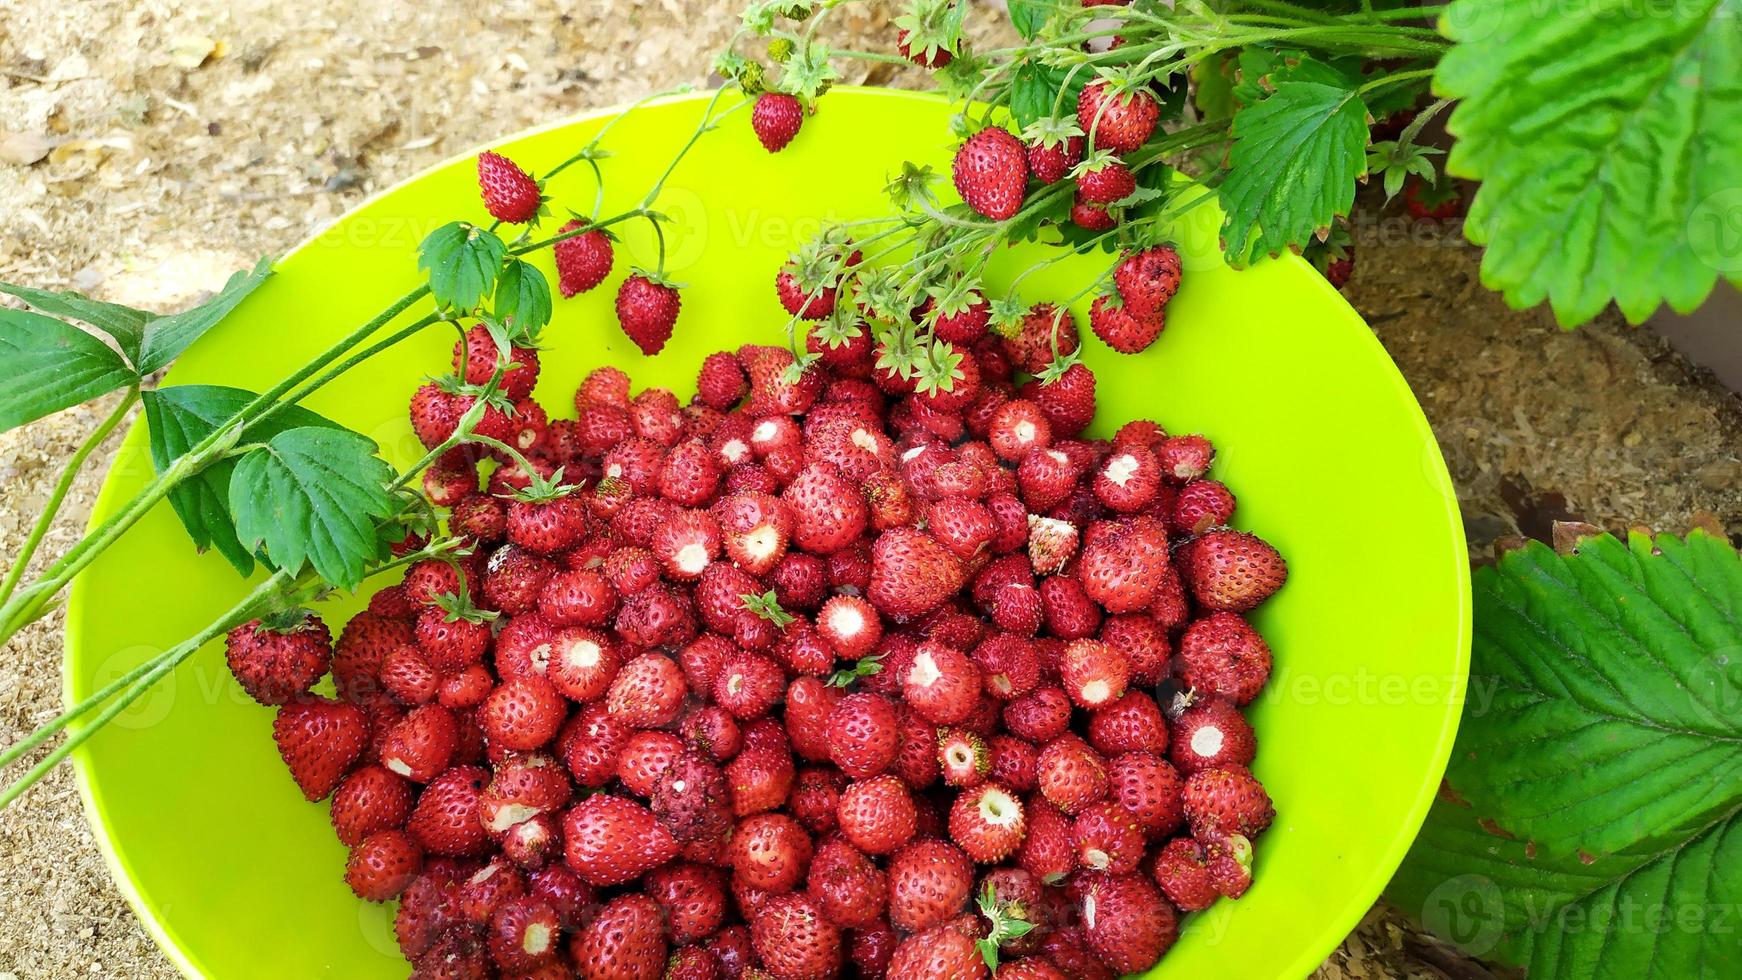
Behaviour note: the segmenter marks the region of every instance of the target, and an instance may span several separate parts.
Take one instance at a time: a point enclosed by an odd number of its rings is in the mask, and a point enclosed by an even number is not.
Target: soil
[[[704,85],[711,56],[733,32],[742,0],[584,3],[577,0],[516,0],[412,5],[313,0],[286,8],[199,0],[12,0],[0,25],[0,278],[42,287],[78,288],[103,299],[169,311],[194,301],[260,255],[281,252],[382,188],[481,140],[681,83]],[[1477,253],[1450,229],[1423,227],[1383,212],[1358,230],[1358,267],[1347,292],[1403,369],[1434,425],[1455,480],[1477,560],[1501,537],[1547,534],[1552,521],[1576,516],[1616,530],[1637,524],[1678,531],[1697,521],[1742,537],[1742,403],[1654,336],[1607,318],[1577,332],[1559,332],[1540,312],[1513,312],[1477,284]],[[121,899],[86,827],[69,772],[63,768],[0,817],[0,980],[112,975],[143,979],[175,976]],[[65,459],[108,406],[75,409],[0,437],[0,555],[16,554]],[[1381,904],[1320,970],[1321,978],[1487,975],[1418,932],[1406,916]],[[55,614],[16,637],[0,665],[0,744],[9,743],[58,710],[61,621]],[[889,48],[891,6],[874,3],[841,9],[833,26],[843,47]],[[101,455],[77,482],[37,561],[77,540],[103,469]],[[882,67],[846,81],[912,85],[912,76]]]

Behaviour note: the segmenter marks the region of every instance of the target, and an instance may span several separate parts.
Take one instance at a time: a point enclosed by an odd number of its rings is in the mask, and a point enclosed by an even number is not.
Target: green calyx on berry
[[[875,365],[879,369],[895,373],[904,380],[913,378],[929,353],[918,342],[916,325],[904,319],[884,325],[885,329],[876,336],[879,343]]]
[[[979,300],[977,293],[979,284],[971,282],[964,277],[957,276],[947,285],[930,286],[926,291],[933,301],[932,307],[927,314],[927,324],[934,323],[939,316],[957,316],[970,310]]]
[[[976,942],[976,946],[989,970],[996,972],[998,964],[998,951],[1005,941],[1022,937],[1032,930],[1036,924],[1026,919],[1027,910],[1018,902],[1001,902],[998,898],[992,883],[988,882],[978,898],[979,911],[991,922],[988,934]]]
[[[905,49],[909,58],[922,64],[933,63],[941,52],[955,57],[960,47],[962,27],[968,4],[949,0],[915,0],[908,11],[896,17],[893,22],[898,31],[905,32]]]
[[[498,612],[480,609],[474,605],[468,593],[463,590],[459,593],[440,593],[431,598],[430,603],[445,612],[444,621],[449,622],[464,621],[474,623],[484,623],[493,621],[499,617]]]
[[[917,369],[917,391],[922,395],[939,391],[948,392],[953,391],[955,382],[966,376],[960,367],[964,356],[951,345],[941,341],[932,341]]]
[[[801,382],[806,371],[816,364],[820,358],[820,354],[811,352],[796,356],[793,361],[784,368],[781,375],[781,380],[786,384],[795,385]]]
[[[855,277],[859,304],[877,320],[894,323],[906,315],[900,304],[901,284],[896,269],[884,267],[868,274],[862,273]],[[838,311],[843,304],[837,304]]]
[[[1019,335],[1024,320],[1029,309],[1015,293],[1007,296],[990,301],[989,329],[995,334],[1006,339],[1012,339]]]
[[[831,50],[827,44],[806,38],[802,44],[796,47],[789,58],[782,66],[781,89],[794,95],[809,104],[825,93],[840,76],[831,63]]]
[[[770,622],[782,629],[796,620],[795,616],[787,612],[781,607],[776,593],[771,590],[762,594],[743,594],[739,597],[745,609],[760,618]]]
[[[1071,367],[1081,363],[1080,348],[1068,355],[1060,356],[1057,351],[1055,331],[1052,359],[1047,365],[1036,377],[1043,386],[1051,385],[1061,378]]]
[[[566,484],[561,481],[565,471],[559,467],[549,478],[545,477],[535,470],[527,474],[529,484],[524,488],[520,488],[507,495],[508,499],[532,503],[546,503],[574,493],[581,489],[581,484]]]
[[[885,190],[895,207],[905,213],[916,212],[936,203],[930,189],[940,176],[929,165],[921,166],[904,160],[901,174],[890,181]]]
[[[848,312],[843,304],[838,304],[831,316],[813,328],[815,335],[831,350],[845,346],[864,332],[853,316]]]
[[[826,680],[828,685],[834,687],[846,687],[860,679],[876,675],[882,671],[883,667],[881,653],[863,658],[850,667],[835,672]]]
[[[654,284],[674,289],[682,289],[686,284],[672,279],[668,276],[661,272],[640,267],[633,267],[629,270],[632,276],[638,276]],[[664,216],[658,216],[663,221]]]
[[[312,615],[310,610],[299,605],[262,615],[254,632],[288,633],[299,629]]]
[[[1084,137],[1084,133],[1074,118],[1064,118],[1049,116],[1036,120],[1023,130],[1021,135],[1024,141],[1030,143],[1037,143],[1044,147],[1051,148],[1067,144],[1070,139]]]

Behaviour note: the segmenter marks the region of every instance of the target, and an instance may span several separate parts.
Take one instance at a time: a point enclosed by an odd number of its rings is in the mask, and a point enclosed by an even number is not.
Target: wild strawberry
[[[1035,785],[1038,750],[1029,742],[1007,735],[995,735],[987,742],[990,764],[988,779],[1019,792],[1027,792],[1034,789]]]
[[[1005,402],[992,417],[989,435],[991,444],[1000,459],[1018,464],[1033,451],[1046,448],[1051,442],[1051,425],[1036,403],[1022,399]]]
[[[1067,980],[1066,975],[1050,962],[1039,957],[1031,957],[1018,960],[1002,962],[995,974],[996,980]]]
[[[1129,677],[1128,664],[1117,650],[1096,640],[1078,639],[1067,644],[1059,666],[1061,682],[1065,690],[1078,705],[1091,710],[1116,702],[1124,693]]]
[[[1135,751],[1113,757],[1108,765],[1109,797],[1134,815],[1140,828],[1150,839],[1159,839],[1176,831],[1184,822],[1181,797],[1183,781],[1178,772],[1162,758],[1149,752]]]
[[[616,295],[615,308],[620,327],[644,355],[651,356],[659,352],[671,336],[680,312],[681,302],[677,287],[662,279],[639,271],[626,278]]]
[[[935,642],[926,642],[917,649],[902,681],[904,698],[921,716],[938,725],[949,725],[963,721],[974,710],[981,686],[979,670],[968,657],[959,651]]]
[[[1086,870],[1126,875],[1136,870],[1144,852],[1145,838],[1137,817],[1119,802],[1104,800],[1087,806],[1075,819],[1072,832],[1078,865]]]
[[[605,696],[620,668],[621,661],[613,641],[604,634],[585,628],[569,628],[556,631],[551,637],[545,675],[554,688],[565,697],[580,702],[595,701]]]
[[[823,767],[810,767],[798,770],[786,804],[787,811],[810,831],[820,837],[836,829],[836,815],[840,794],[848,782],[848,778],[837,770]],[[813,862],[813,877],[816,868]]]
[[[495,613],[483,613],[470,606],[469,601],[441,596],[442,605],[426,607],[418,618],[415,630],[417,642],[431,664],[442,672],[456,672],[480,661],[488,650],[491,634],[490,622]]]
[[[490,921],[488,943],[493,961],[504,970],[526,973],[551,962],[559,955],[560,923],[557,913],[549,904],[537,898],[523,896],[506,901],[497,908]]]
[[[667,960],[668,951],[660,905],[645,894],[629,893],[614,898],[571,939],[568,951],[579,974],[594,980],[647,980],[661,976]]]
[[[1012,734],[1037,744],[1049,742],[1063,733],[1068,726],[1072,709],[1070,699],[1059,687],[1049,686],[1038,688],[1030,694],[1012,701],[1003,708],[1002,715],[1005,724]]]
[[[1231,702],[1219,697],[1206,697],[1184,709],[1175,723],[1176,734],[1172,741],[1171,760],[1181,771],[1189,774],[1203,769],[1232,766],[1249,766],[1255,755],[1255,742],[1252,729]]]
[[[492,496],[474,491],[463,496],[452,504],[449,517],[449,529],[453,534],[467,538],[476,544],[492,544],[502,541],[506,535],[506,508],[503,502]]]
[[[1115,294],[1103,294],[1095,299],[1091,308],[1090,320],[1092,331],[1107,345],[1120,353],[1135,354],[1147,349],[1159,336],[1165,326],[1165,320],[1160,312],[1145,314],[1117,299]]]
[[[487,328],[480,324],[470,328],[454,345],[452,361],[455,370],[467,384],[481,387],[488,384],[495,375],[502,359],[494,339]],[[538,351],[527,347],[511,346],[500,382],[500,390],[510,402],[520,403],[530,397],[539,372]]]
[[[1086,365],[1076,361],[1055,379],[1048,381],[1034,380],[1023,386],[1021,393],[1023,397],[1033,399],[1046,415],[1052,427],[1055,438],[1073,438],[1086,427],[1095,414],[1095,377]]]
[[[933,502],[926,511],[927,527],[931,535],[962,560],[971,560],[986,549],[997,528],[989,511],[977,502],[957,497],[947,497]]]
[[[1043,139],[1031,141],[1027,147],[1027,157],[1030,169],[1037,180],[1044,184],[1052,184],[1064,179],[1081,160],[1084,152],[1084,137],[1080,134],[1060,137],[1050,141]]]
[[[837,299],[836,288],[825,282],[817,281],[808,269],[789,262],[778,271],[776,277],[776,287],[778,298],[788,314],[802,319],[815,320],[825,319],[833,313]]]
[[[722,665],[713,687],[714,701],[741,721],[763,717],[780,698],[785,689],[784,676],[779,666],[769,658],[755,653],[741,652],[727,658]]]
[[[1169,516],[1172,527],[1183,535],[1200,535],[1229,522],[1234,512],[1235,498],[1225,485],[1217,481],[1208,479],[1197,479],[1189,482],[1179,490]]]
[[[362,753],[368,740],[368,723],[362,710],[354,705],[313,695],[305,695],[280,707],[274,720],[273,735],[280,754],[297,785],[311,803],[326,798],[336,787]]]
[[[973,887],[973,868],[968,856],[950,843],[933,839],[923,839],[909,843],[894,854],[888,868],[888,912],[890,924],[907,931],[921,931],[951,918],[965,909]]]
[[[1255,535],[1234,530],[1217,530],[1204,534],[1187,545],[1182,555],[1183,578],[1200,605],[1211,610],[1242,612],[1255,607],[1277,591],[1287,579],[1287,566],[1274,547]]]
[[[724,772],[729,787],[733,813],[740,817],[773,810],[785,802],[796,774],[790,751],[782,746],[754,746],[747,739],[745,746],[725,767]]]
[[[842,792],[837,812],[837,821],[842,834],[858,849],[869,854],[890,854],[913,837],[917,823],[917,811],[906,787],[901,780],[889,773],[867,779],[854,781]]]
[[[723,975],[728,978],[743,978],[747,980],[759,980],[754,973],[756,969],[753,946],[749,929],[742,925],[731,925],[720,930],[708,940],[705,947],[721,964]]]
[[[1028,555],[1034,574],[1043,576],[1055,574],[1062,570],[1075,555],[1079,537],[1077,527],[1066,522],[1029,514]]]
[[[624,798],[601,794],[583,798],[563,816],[566,863],[585,881],[596,886],[623,884],[671,860],[678,851],[677,842],[647,808]]]
[[[1035,877],[1049,884],[1058,884],[1075,869],[1076,863],[1072,833],[1074,821],[1039,794],[1032,794],[1024,806],[1026,831],[1017,853],[1017,864]]]
[[[1103,153],[1098,153],[1091,156],[1073,170],[1079,203],[1104,207],[1129,197],[1136,191],[1136,180],[1130,169],[1117,159]]]
[[[226,660],[230,670],[244,690],[258,703],[271,706],[283,705],[305,693],[329,670],[332,660],[330,631],[319,618],[303,610],[271,617],[270,621],[252,620],[230,631],[226,638]]]
[[[560,292],[565,298],[589,291],[599,285],[610,273],[614,256],[613,238],[610,232],[601,228],[594,228],[577,235],[569,234],[586,227],[587,223],[577,218],[565,223],[558,232],[569,236],[555,243],[552,248]]]
[[[1129,668],[1131,687],[1151,687],[1159,683],[1168,673],[1172,653],[1165,626],[1151,616],[1139,613],[1111,616],[1103,626],[1099,638],[1124,656]]]
[[[1177,919],[1172,907],[1149,880],[1137,874],[1099,875],[1083,889],[1080,911],[1084,934],[1095,955],[1118,974],[1138,973],[1153,966],[1178,937]]]
[[[1016,485],[1014,475],[1008,470],[999,468],[995,471],[1001,475],[1000,483],[1008,483],[988,495],[983,502],[993,517],[996,531],[989,545],[995,554],[1005,555],[1023,548],[1028,540],[1028,509],[1015,494]]]
[[[913,44],[912,32],[903,29],[898,31],[896,46],[901,56],[918,65],[929,70],[935,70],[947,66],[955,57],[950,50],[931,40],[926,40],[917,45]]]
[[[1014,216],[1023,204],[1027,174],[1026,152],[1020,141],[1005,129],[990,127],[973,135],[958,148],[952,166],[955,187],[962,198],[973,210],[994,221],[1003,221]]]
[[[554,737],[565,719],[566,703],[546,679],[535,676],[509,678],[495,688],[481,706],[478,721],[492,742],[505,748],[521,751],[529,751],[542,747]]]
[[[848,776],[857,779],[868,778],[886,770],[895,759],[898,745],[897,715],[889,701],[876,693],[858,692],[845,697],[835,706],[829,721],[829,758]]]
[[[1101,622],[1101,608],[1091,599],[1078,579],[1062,576],[1053,576],[1042,581],[1039,590],[1043,605],[1047,627],[1059,639],[1076,639],[1094,635]]]
[[[1078,577],[1086,594],[1110,613],[1128,613],[1144,609],[1153,601],[1168,562],[1167,535],[1159,521],[1140,516],[1126,524],[1107,527],[1107,532],[1094,537],[1085,545],[1078,564]]]
[[[478,766],[454,766],[436,777],[423,789],[405,829],[427,853],[457,857],[482,855],[490,849],[491,840],[479,817],[478,797],[489,777],[488,771]]]
[[[802,881],[811,860],[813,846],[809,836],[801,825],[789,816],[778,813],[762,813],[743,818],[735,828],[727,845],[727,856],[739,881],[764,890],[777,893],[790,891]]]
[[[834,976],[840,972],[842,959],[842,937],[840,929],[832,922],[806,897],[795,894],[778,896],[768,901],[751,919],[752,943],[760,961],[777,980],[804,980],[810,978]]]
[[[450,507],[466,495],[476,493],[479,483],[479,472],[467,449],[459,446],[441,455],[424,472],[422,477],[424,494],[431,503],[439,507]]]
[[[630,661],[621,668],[614,679],[607,695],[607,706],[611,714],[630,726],[638,728],[655,728],[667,725],[676,720],[681,712],[687,688],[682,672],[676,663],[661,654],[645,654]]]
[[[965,730],[944,728],[937,731],[937,759],[946,784],[957,787],[973,787],[984,781],[990,769],[990,757],[986,743],[979,735]]]
[[[680,750],[657,775],[650,796],[650,807],[657,820],[679,841],[687,845],[722,840],[729,831],[732,823],[732,803],[727,774],[701,754]]]
[[[1072,224],[1091,232],[1105,232],[1117,226],[1119,220],[1108,207],[1087,200],[1082,190],[1077,190],[1069,214]],[[1120,187],[1100,187],[1099,193],[1115,193]]]
[[[1028,832],[1023,805],[1014,794],[998,783],[989,782],[965,790],[957,796],[949,815],[949,835],[972,860],[981,863],[997,863],[1014,853]]]
[[[674,393],[664,388],[649,388],[636,395],[630,406],[632,424],[638,436],[652,441],[666,448],[675,447],[684,435],[685,417]]]
[[[728,497],[716,504],[713,512],[719,520],[727,557],[753,575],[766,575],[785,555],[794,524],[793,510],[785,501],[764,494],[740,493]]]
[[[1164,474],[1178,482],[1182,483],[1202,477],[1209,469],[1214,457],[1214,449],[1209,440],[1200,435],[1191,434],[1167,438],[1154,450]]]
[[[882,637],[882,624],[873,606],[861,596],[837,595],[826,600],[817,616],[817,628],[840,657],[854,659],[868,655],[874,650]]]
[[[863,496],[842,478],[837,470],[828,464],[816,463],[804,469],[784,490],[781,498],[793,512],[793,545],[816,554],[827,554],[842,549],[857,539],[866,529],[868,512]]]
[[[687,863],[675,863],[651,872],[642,882],[642,890],[659,903],[673,941],[680,944],[696,943],[714,934],[724,920],[726,909],[725,887],[718,869]]]
[[[597,627],[610,622],[618,603],[617,593],[603,573],[596,569],[589,568],[570,571],[559,571],[548,579],[539,597],[538,612],[546,624],[556,627],[574,626]],[[502,643],[499,634],[498,647]]]
[[[1181,276],[1181,262],[1177,252],[1171,245],[1160,245],[1124,255],[1114,270],[1114,284],[1126,308],[1139,317],[1159,316],[1178,288]]]
[[[598,789],[616,775],[616,759],[632,730],[612,718],[602,703],[587,704],[577,715],[572,716],[559,733],[555,749],[579,786]]]
[[[1160,113],[1160,105],[1147,88],[1123,83],[1107,78],[1099,78],[1086,85],[1079,96],[1077,106],[1077,122],[1095,148],[1122,154],[1134,152],[1147,141],[1155,129]]]
[[[915,980],[986,980],[990,973],[974,939],[947,922],[906,938],[893,952],[887,968],[887,976]]]
[[[482,704],[495,688],[495,683],[490,671],[481,663],[473,663],[443,676],[437,691],[437,702],[455,712],[466,712]]]
[[[1074,815],[1106,794],[1108,786],[1104,760],[1085,742],[1073,735],[1064,735],[1055,739],[1044,747],[1037,761],[1037,786],[1046,799],[1066,813]]]
[[[899,621],[921,616],[935,609],[964,585],[965,574],[960,562],[930,534],[911,527],[898,527],[885,532],[877,539],[872,549],[872,574],[866,596],[879,611]]]
[[[345,873],[346,883],[358,897],[368,901],[383,902],[398,898],[416,877],[423,865],[423,851],[409,834],[396,828],[374,832],[353,847],[348,858]]]
[[[1457,217],[1463,209],[1463,203],[1455,181],[1448,179],[1438,182],[1430,182],[1412,178],[1405,186],[1403,197],[1405,210],[1414,220],[1426,222],[1443,222]]]
[[[426,449],[433,449],[453,434],[465,409],[460,404],[460,397],[457,393],[446,390],[436,382],[428,382],[416,389],[410,402],[409,415],[414,432]]]
[[[544,208],[541,188],[538,183],[513,161],[493,151],[486,151],[477,158],[478,178],[481,194],[486,210],[497,220],[511,224],[520,224],[532,221],[541,214]]]
[[[483,578],[484,601],[490,608],[512,615],[527,613],[535,609],[540,595],[548,579],[557,570],[554,564],[522,548],[512,545],[507,545],[492,552],[486,563]]]
[[[752,111],[751,126],[759,141],[769,153],[774,153],[784,149],[799,132],[804,118],[804,107],[798,99],[790,94],[765,91],[758,95]]]
[[[1014,335],[1004,335],[1003,346],[1016,368],[1031,374],[1040,374],[1057,357],[1068,357],[1079,348],[1079,336],[1074,318],[1068,310],[1043,303],[1034,306],[1025,314]]]
[[[1171,840],[1157,853],[1153,863],[1152,875],[1165,896],[1183,911],[1198,911],[1209,908],[1220,897],[1207,867],[1208,853],[1202,844],[1188,836]]]
[[[341,781],[332,795],[331,820],[340,843],[354,847],[375,832],[402,828],[411,812],[415,796],[415,789],[403,778],[377,765],[366,765],[357,769]]]
[[[498,765],[491,781],[478,796],[480,818],[488,832],[499,834],[528,819],[557,809],[566,804],[572,795],[572,787],[565,769],[549,755],[533,754],[513,758]]]
[[[846,929],[868,926],[880,920],[887,906],[888,888],[884,873],[863,854],[843,840],[836,838],[817,845],[807,879],[808,896],[828,920]]]
[[[549,555],[570,549],[586,531],[586,519],[579,498],[570,494],[557,493],[553,486],[549,491],[533,491],[524,497],[511,500],[507,515],[507,535],[510,542],[539,554]]]
[[[1243,705],[1255,699],[1268,678],[1272,663],[1271,652],[1261,636],[1236,613],[1218,612],[1192,623],[1181,638],[1178,674],[1183,683],[1200,693],[1220,695]]]
[[[1104,704],[1091,714],[1088,727],[1088,739],[1097,751],[1109,757],[1132,751],[1148,751],[1160,756],[1166,753],[1169,735],[1165,717],[1153,698],[1139,690],[1130,690],[1121,697]]]
[[[1271,800],[1261,785],[1245,767],[1229,766],[1200,770],[1187,777],[1182,793],[1183,810],[1195,836],[1204,839],[1216,834],[1238,834],[1251,837],[1268,827],[1275,815]]]

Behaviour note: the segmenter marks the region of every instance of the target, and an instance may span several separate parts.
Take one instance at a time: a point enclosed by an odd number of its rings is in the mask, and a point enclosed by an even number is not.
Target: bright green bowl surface
[[[1255,619],[1276,652],[1276,674],[1253,715],[1261,744],[1256,769],[1275,799],[1279,819],[1256,843],[1256,883],[1245,898],[1193,917],[1157,976],[1303,977],[1352,929],[1394,871],[1423,817],[1452,743],[1467,668],[1469,596],[1464,542],[1449,478],[1420,408],[1380,345],[1342,297],[1294,257],[1235,273],[1217,258],[1217,216],[1208,205],[1189,213],[1176,234],[1188,268],[1161,341],[1135,358],[1113,354],[1085,331],[1087,361],[1099,376],[1100,435],[1137,416],[1210,436],[1218,447],[1216,474],[1240,496],[1237,524],[1270,539],[1290,561],[1290,583]],[[389,908],[356,901],[341,879],[345,853],[329,829],[326,805],[306,805],[282,767],[270,739],[271,712],[250,703],[228,677],[219,644],[211,645],[74,755],[95,833],[141,920],[185,973],[220,978],[395,977],[408,971],[391,941]],[[652,264],[652,239],[644,223],[627,227],[613,278],[594,292],[559,304],[537,393],[554,416],[572,415],[571,394],[587,369],[608,362],[687,397],[704,354],[748,340],[774,341],[784,320],[771,283],[779,259],[826,220],[883,214],[882,186],[905,158],[927,161],[948,174],[947,105],[908,93],[833,92],[786,152],[765,154],[741,112],[702,139],[677,170],[658,206],[678,222],[667,270],[686,283],[677,334],[661,356],[645,359],[616,328],[611,299],[630,262]],[[212,382],[263,390],[416,283],[416,242],[454,216],[482,219],[470,153],[374,199],[281,262],[278,274],[178,363],[166,383]],[[77,581],[67,617],[66,695],[71,702],[209,622],[245,590],[218,555],[195,556],[169,507],[161,505]],[[316,393],[309,406],[377,439],[396,465],[417,456],[404,405],[420,377],[446,364],[453,333],[432,329]],[[634,113],[608,136],[606,214],[630,207],[699,119],[705,102],[693,96]],[[608,116],[595,114],[510,141],[503,150],[540,174],[584,144]],[[108,478],[93,520],[115,512],[151,475],[143,426],[134,426]],[[1075,295],[1108,261],[1101,254],[1056,264],[1023,283],[1029,299]],[[556,207],[590,208],[592,177],[580,166],[553,181]],[[1000,256],[993,277],[1004,281],[1043,252],[1025,247]],[[321,611],[335,629],[362,601],[349,598]]]

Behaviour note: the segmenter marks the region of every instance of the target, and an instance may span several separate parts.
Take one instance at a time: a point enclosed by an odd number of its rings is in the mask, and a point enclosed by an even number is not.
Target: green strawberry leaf
[[[377,455],[375,442],[352,431],[320,427],[299,427],[278,433],[262,446],[240,458],[232,475],[228,497],[240,542],[251,551],[265,545],[267,562],[280,570],[300,571],[307,564],[329,583],[354,591],[361,581],[366,563],[380,553],[375,521],[390,514],[393,501],[386,487],[394,473]]]
[[[1011,24],[1024,39],[1033,39],[1049,17],[1054,5],[1044,0],[1009,0],[1007,5]]]
[[[146,323],[155,318],[156,314],[120,305],[94,300],[74,291],[54,292],[0,282],[0,291],[16,297],[42,313],[80,321],[100,330],[114,339],[130,363],[137,363]]]
[[[426,271],[432,296],[441,307],[466,311],[476,308],[483,298],[491,292],[501,274],[507,251],[505,243],[493,233],[465,222],[456,221],[440,227],[428,235],[419,246],[418,268]]]
[[[1353,88],[1319,82],[1286,81],[1262,101],[1235,114],[1233,124],[1234,143],[1230,151],[1229,170],[1218,191],[1226,214],[1222,230],[1226,256],[1232,264],[1243,264],[1256,257],[1303,244],[1352,208],[1356,179],[1364,172],[1367,138],[1366,109]]]
[[[1058,88],[1051,70],[1031,61],[1023,61],[1014,71],[1010,85],[1008,98],[1010,111],[1019,128],[1025,129],[1037,121],[1050,115]]]
[[[1565,556],[1538,543],[1510,553],[1475,577],[1475,631],[1470,692],[1440,798],[1388,892],[1395,902],[1468,951],[1524,966],[1531,978],[1742,976],[1742,945],[1734,940],[1735,912],[1742,900],[1742,717],[1736,699],[1742,684],[1742,562],[1727,541],[1696,531],[1684,539],[1634,535],[1625,543],[1607,535],[1584,539]]]
[[[182,385],[144,391],[142,398],[154,468],[160,475],[176,460],[257,397],[255,392],[222,386]],[[169,502],[200,552],[213,547],[244,577],[254,569],[254,554],[239,541],[228,501],[229,488],[237,460],[223,457],[170,491]],[[298,405],[285,405],[272,416],[246,428],[238,443],[264,442],[289,429],[311,426],[340,427],[335,423]]]
[[[550,322],[552,314],[552,296],[549,284],[542,272],[523,260],[514,259],[503,270],[495,286],[493,314],[496,320],[512,328],[517,335],[536,338],[539,331]]]
[[[1443,14],[1442,29],[1455,41],[1434,78],[1437,93],[1460,100],[1447,125],[1457,139],[1447,163],[1451,175],[1481,180],[1464,227],[1469,240],[1485,247],[1481,280],[1521,309],[1547,300],[1562,325],[1582,324],[1614,300],[1628,320],[1637,324],[1664,302],[1685,313],[1709,295],[1719,273],[1742,285],[1742,68],[1742,6],[1734,0],[1699,0],[1637,9],[1624,0],[1597,0],[1545,18],[1528,5],[1495,0],[1458,0]]]
[[[8,374],[8,383],[0,388],[0,433],[137,382],[140,377],[117,352],[98,337],[58,319],[18,309],[0,308],[0,360]]]
[[[272,258],[263,256],[252,270],[234,273],[221,290],[203,303],[183,312],[154,319],[145,325],[136,365],[143,376],[165,368],[198,339],[220,322],[272,274]]]

